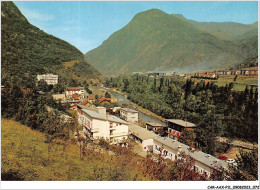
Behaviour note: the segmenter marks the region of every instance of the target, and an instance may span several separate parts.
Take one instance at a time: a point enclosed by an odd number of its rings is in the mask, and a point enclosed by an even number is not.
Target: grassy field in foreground
[[[85,180],[87,181],[92,180],[96,181],[101,180],[150,180],[149,178],[144,176],[140,168],[136,165],[141,158],[137,156],[123,155],[119,155],[109,156],[106,152],[102,153],[87,149],[84,158],[80,159],[80,153],[79,146],[67,141],[59,140],[55,140],[51,143],[46,143],[46,138],[44,134],[33,130],[17,122],[11,120],[1,119],[1,150],[2,148],[1,156],[2,180],[39,180],[43,181],[50,180]]]

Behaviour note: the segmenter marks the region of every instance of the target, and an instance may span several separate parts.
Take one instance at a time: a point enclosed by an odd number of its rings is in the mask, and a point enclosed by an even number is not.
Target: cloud
[[[46,22],[50,21],[54,19],[54,16],[49,14],[45,14],[38,11],[32,10],[30,10],[26,8],[20,8],[22,12],[28,20],[31,20],[41,22]]]

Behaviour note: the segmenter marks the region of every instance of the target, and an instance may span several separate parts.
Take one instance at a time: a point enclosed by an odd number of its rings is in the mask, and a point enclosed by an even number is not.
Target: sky
[[[159,9],[169,14],[182,14],[185,18],[201,22],[236,22],[246,24],[250,24],[258,21],[258,1],[252,1],[199,1],[130,1],[16,1],[14,2],[29,22],[44,31],[68,42],[78,48],[84,54],[93,49],[99,46],[113,33],[122,28],[130,22],[137,13],[155,8]]]

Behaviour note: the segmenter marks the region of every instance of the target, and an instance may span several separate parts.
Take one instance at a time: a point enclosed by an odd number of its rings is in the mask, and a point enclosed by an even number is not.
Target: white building
[[[78,105],[77,107],[78,113],[78,122],[83,125],[83,129],[84,137],[88,137],[93,140],[94,139],[98,139],[104,137],[102,138],[107,139],[112,143],[124,143],[124,142],[128,137],[128,123],[124,121],[117,117],[106,114],[106,109],[103,107],[92,108],[85,106]]]
[[[48,74],[45,74],[41,75],[37,75],[37,79],[38,81],[42,80],[47,81],[45,82],[49,85],[52,85],[50,84],[54,85],[58,84],[58,75]]]
[[[65,98],[65,94],[54,94],[52,95],[54,100],[58,100],[65,101],[66,97]]]
[[[175,76],[176,74],[176,72],[174,71],[147,71],[146,73],[147,75],[162,76]]]
[[[138,111],[127,108],[121,108],[120,111],[120,117],[126,121],[131,122],[138,122]]]
[[[184,144],[170,138],[166,137],[162,137],[156,136],[157,137],[153,137],[153,152],[159,154],[160,154],[160,150],[161,152],[163,157],[166,158],[173,160],[180,159],[182,158],[181,155],[182,152],[190,156],[194,159],[194,169],[203,174],[204,173],[208,175],[208,177],[216,166],[222,166],[222,167],[227,169],[228,167],[227,163],[226,162],[206,153],[192,149],[188,146]]]
[[[142,147],[144,151],[148,151],[152,152],[153,150],[153,137],[154,137],[158,136],[154,133],[150,131],[146,130],[146,129],[134,124],[131,124],[129,127],[129,133],[134,139],[140,143],[141,143]]]
[[[84,87],[67,87],[66,90],[66,97],[68,98],[72,98],[74,94],[79,96],[80,100],[81,99],[85,98],[85,92]]]

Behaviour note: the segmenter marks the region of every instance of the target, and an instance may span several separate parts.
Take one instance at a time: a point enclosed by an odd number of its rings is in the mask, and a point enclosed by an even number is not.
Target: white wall
[[[163,148],[162,154],[164,158],[168,158],[172,160],[179,159],[182,157],[178,157],[178,151],[173,149],[173,148],[166,146],[168,145],[163,145],[164,149]],[[212,169],[208,166],[196,160],[195,160],[194,164],[197,168],[200,173],[202,173],[206,172],[208,176],[209,174],[210,176],[211,170]],[[153,152],[157,154],[158,154],[161,152],[156,149],[156,144],[158,149],[158,147],[162,147],[162,143],[159,142],[155,140],[153,140]],[[168,151],[167,155],[165,157],[164,154],[164,150]]]
[[[150,139],[143,140],[142,145],[144,151],[145,151],[149,150],[149,151],[153,151],[153,147],[150,149],[152,150],[148,149],[152,146],[153,146],[153,139],[152,138]]]
[[[88,129],[93,131],[93,139],[102,138],[110,140],[112,138],[113,138],[113,142],[112,143],[120,142],[121,141],[125,138],[126,140],[128,137],[128,125],[109,121],[100,119],[92,118],[90,116],[83,112],[83,114],[79,114],[78,123],[84,125],[83,128],[83,132],[86,132],[86,128],[85,130],[84,126],[87,126]],[[113,128],[110,128],[110,123],[112,123]],[[113,131],[112,135],[110,135],[110,131],[112,130]]]
[[[200,162],[196,160],[195,161],[195,165],[197,168],[199,173],[200,172],[201,173],[206,172],[208,176],[211,172],[211,168]]]
[[[120,110],[120,117],[129,122],[134,122],[132,123],[137,122],[138,122],[138,112],[134,113],[132,112],[128,112],[124,110]]]
[[[163,157],[166,158],[173,160],[177,159],[176,158],[176,156],[178,160],[178,152],[175,150],[171,148],[166,145],[163,145],[164,148],[162,152]],[[153,145],[153,152],[157,154],[161,153],[160,152],[158,149],[160,148],[158,147],[162,147],[162,143],[158,142],[159,141],[154,140]],[[164,154],[164,150],[168,151],[167,154]],[[157,145],[157,149],[156,147]]]
[[[127,121],[132,122],[138,122],[138,111],[137,113],[129,112],[127,114]]]

